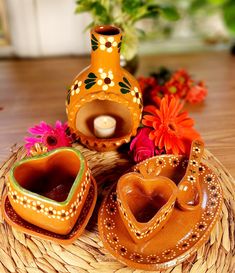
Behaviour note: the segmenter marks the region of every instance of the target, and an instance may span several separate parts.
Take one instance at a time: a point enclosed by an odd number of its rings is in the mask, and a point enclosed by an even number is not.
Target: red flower
[[[199,82],[198,85],[193,85],[189,91],[186,97],[186,101],[187,101],[193,104],[202,102],[205,98],[206,97],[208,92],[206,87],[204,83],[205,82]]]
[[[155,149],[153,141],[149,139],[149,134],[151,131],[151,129],[149,128],[140,128],[137,135],[136,136],[132,141],[130,146],[130,150],[132,153],[134,157],[134,161],[137,162],[143,161],[144,160],[150,157],[154,156],[154,149]]]
[[[190,75],[183,69],[179,69],[181,70],[178,70],[173,74],[171,78],[165,85],[166,90],[165,94],[172,95],[174,95],[180,98],[185,98],[185,97],[190,89],[193,82],[193,81],[190,77]]]
[[[198,133],[193,127],[194,123],[193,119],[189,118],[187,112],[181,112],[183,105],[178,98],[165,96],[161,101],[160,110],[153,106],[149,106],[145,107],[145,111],[152,115],[144,115],[142,122],[143,124],[152,128],[149,135],[149,138],[154,141],[156,147],[160,149],[165,148],[166,153],[171,154],[187,154],[189,153],[192,140],[201,137]]]

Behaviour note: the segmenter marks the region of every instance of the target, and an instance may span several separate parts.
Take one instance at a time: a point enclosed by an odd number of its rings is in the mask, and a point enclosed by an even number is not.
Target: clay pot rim
[[[177,196],[178,191],[178,187],[176,185],[170,178],[163,176],[156,176],[158,177],[152,179],[146,178],[151,181],[156,181],[156,179],[160,177],[165,182],[161,181],[161,183],[167,184],[167,186],[171,188],[172,192],[172,193],[168,200],[158,211],[148,222],[141,222],[137,221],[137,220],[131,211],[129,206],[125,204],[124,206],[127,211],[128,215],[128,217],[132,222],[135,226],[141,226],[145,227],[145,225],[147,230],[148,228],[147,224],[148,225],[152,225],[155,221],[157,217],[159,217],[162,212],[163,211],[170,207],[175,203]],[[146,180],[144,179],[147,179],[140,174],[135,172],[131,172],[122,176],[118,181],[116,190],[118,199],[120,202],[121,198],[123,201],[123,194],[121,190],[121,189],[124,185],[121,184],[125,183],[125,178],[129,176],[135,176],[142,181]],[[118,201],[118,208],[120,208],[120,205]]]
[[[15,163],[10,170],[9,175],[9,177],[10,183],[13,189],[19,192],[23,195],[25,195],[29,196],[35,200],[37,201],[46,202],[47,204],[51,204],[58,207],[63,207],[68,205],[71,201],[77,188],[82,182],[82,176],[84,175],[87,168],[85,159],[81,152],[73,148],[66,147],[62,147],[53,150],[41,155],[39,155],[32,157],[25,158]],[[70,152],[75,154],[76,155],[80,162],[80,167],[76,177],[65,201],[59,202],[31,191],[28,190],[22,187],[17,181],[14,175],[16,168],[28,162],[32,161],[36,161],[45,158],[49,159],[49,158],[54,156],[55,155],[64,152]]]
[[[116,26],[112,25],[97,25],[99,26],[95,26],[92,30],[92,32],[96,33],[97,35],[106,36],[104,37],[113,36],[117,36],[121,35],[122,32],[120,28]],[[111,32],[110,34],[107,32]]]

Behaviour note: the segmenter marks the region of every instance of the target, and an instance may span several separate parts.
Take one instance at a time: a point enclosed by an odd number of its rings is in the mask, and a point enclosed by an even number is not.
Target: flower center
[[[174,124],[170,123],[169,122],[168,127],[169,129],[173,131],[176,131],[176,126]]]
[[[111,47],[112,46],[111,42],[106,42],[105,45],[107,48]]]
[[[49,145],[51,146],[55,146],[57,144],[57,140],[56,137],[52,136],[48,136],[46,140]]]
[[[107,77],[104,79],[105,84],[110,84],[111,83],[111,79]]]

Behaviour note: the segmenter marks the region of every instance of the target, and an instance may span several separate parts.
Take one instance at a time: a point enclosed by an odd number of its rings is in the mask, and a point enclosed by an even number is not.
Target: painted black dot
[[[165,212],[164,216],[167,216],[168,212]]]
[[[213,205],[214,207],[216,203],[213,201],[209,204],[213,207]]]
[[[107,226],[110,227],[111,227],[111,223],[109,222],[107,222]]]
[[[192,234],[191,238],[192,236],[192,240],[193,239],[197,238],[197,235],[196,234]]]
[[[141,258],[139,254],[136,254],[135,257],[136,260],[139,260]]]
[[[150,260],[152,261],[156,261],[156,257],[151,257]]]
[[[120,250],[122,253],[126,253],[126,249],[123,247],[122,246]]]
[[[182,245],[183,249],[184,248],[188,246],[188,245],[189,244],[185,243],[183,244]]]
[[[177,160],[174,160],[173,163],[174,164],[176,165],[177,164]]]
[[[75,84],[74,89],[76,90],[78,88],[78,84]]]
[[[13,198],[15,201],[17,198],[17,197],[14,193]]]
[[[162,161],[160,159],[159,162],[160,166],[162,163]]]
[[[211,182],[212,180],[213,179],[209,176],[209,178],[208,176],[206,180],[208,181],[206,182]]]
[[[63,217],[66,217],[66,215],[67,214],[63,213],[62,212],[61,217],[65,218]]]
[[[26,200],[23,200],[23,203],[24,205],[28,203],[27,202]]]
[[[209,188],[212,190],[215,190],[216,189],[215,185],[213,185]]]
[[[202,224],[201,224],[197,227],[200,229],[204,229],[205,226]]]
[[[76,210],[76,206],[73,207],[73,212],[77,211]]]
[[[159,225],[160,221],[159,219],[157,222],[157,225]]]
[[[53,215],[53,211],[51,210],[50,209],[48,213],[51,215]]]
[[[41,206],[39,205],[37,205],[36,208],[37,210],[41,210]]]
[[[115,235],[113,238],[114,243],[115,242],[119,241],[118,240],[118,239]]]
[[[218,194],[216,193],[212,196],[215,198],[219,197],[218,196]]]
[[[112,214],[115,210],[114,207],[110,207],[109,209]]]
[[[170,250],[166,252],[165,253],[166,256],[170,254],[172,252]]]
[[[141,234],[137,232],[136,235],[138,237],[140,237]]]

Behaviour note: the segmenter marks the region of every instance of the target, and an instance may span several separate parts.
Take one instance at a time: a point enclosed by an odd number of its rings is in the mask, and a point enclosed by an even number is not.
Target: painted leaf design
[[[98,44],[98,41],[96,37],[95,38],[94,34],[92,34],[92,39],[96,41]]]
[[[95,81],[95,79],[87,79],[83,82],[86,84],[90,83]]]
[[[124,82],[119,82],[119,86],[124,88],[129,89],[130,87],[123,83]]]
[[[99,46],[92,46],[92,50],[95,51],[98,47]]]
[[[95,83],[95,81],[92,82],[85,85],[86,90],[87,89],[90,89]]]
[[[126,94],[130,92],[130,90],[123,88],[121,88],[121,93]]]
[[[98,77],[93,73],[92,72],[88,74],[88,78],[93,78],[94,79]]]
[[[91,41],[92,46],[97,46],[98,44],[96,41],[92,40]]]
[[[123,81],[131,87],[131,85],[127,78],[123,77]]]

